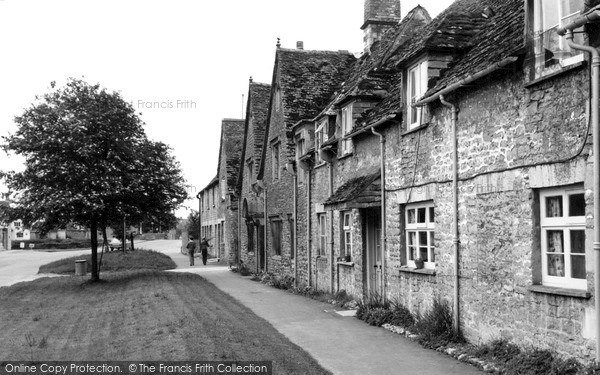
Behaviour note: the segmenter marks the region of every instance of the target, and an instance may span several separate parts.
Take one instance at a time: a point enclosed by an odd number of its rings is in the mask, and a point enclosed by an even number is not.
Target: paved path
[[[466,375],[483,373],[474,367],[457,361],[451,357],[426,349],[404,337],[392,333],[384,329],[370,326],[353,317],[343,317],[335,312],[333,306],[273,288],[233,273],[224,266],[212,265],[197,265],[190,268],[187,257],[179,253],[179,243],[167,241],[154,241],[151,248],[169,254],[178,265],[177,272],[190,272],[200,274],[226,293],[231,295],[270,323],[280,332],[312,355],[323,366],[336,374],[357,374],[448,375],[455,374]]]

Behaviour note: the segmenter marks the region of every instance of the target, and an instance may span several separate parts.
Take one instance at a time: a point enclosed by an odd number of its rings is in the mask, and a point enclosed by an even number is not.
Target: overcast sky
[[[162,141],[171,146],[190,186],[189,194],[194,195],[216,176],[221,118],[242,118],[242,95],[246,96],[249,76],[257,82],[270,83],[277,37],[281,38],[282,48],[295,48],[296,41],[303,40],[305,49],[362,51],[363,0],[229,0],[225,1],[189,0],[154,1],[150,0],[0,0],[0,137],[17,130],[13,119],[32,103],[36,94],[44,94],[53,80],[62,86],[68,77],[82,77],[90,83],[99,83],[110,90],[118,91],[140,112],[150,138]],[[452,0],[402,1],[403,16],[420,2],[434,17],[450,4]],[[21,168],[21,160],[0,153],[0,170],[13,170]],[[197,207],[196,201],[187,201],[187,207]],[[182,209],[177,214],[186,217],[186,210]]]

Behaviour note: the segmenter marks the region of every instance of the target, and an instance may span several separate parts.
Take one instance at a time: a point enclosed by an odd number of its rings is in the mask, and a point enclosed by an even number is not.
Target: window
[[[295,134],[296,154],[296,165],[299,166],[300,164],[300,158],[306,154],[308,150],[307,147],[307,139],[306,141],[308,131],[304,129],[300,133]],[[298,168],[297,173],[298,182],[303,184],[304,180],[304,173],[302,169]]]
[[[282,222],[279,220],[272,220],[271,223],[271,228],[272,246],[274,254],[275,255],[281,255],[281,232]]]
[[[316,165],[322,164],[324,162],[320,156],[319,151],[322,146],[328,139],[328,120],[326,116],[325,118],[319,121],[317,125],[317,129],[315,130],[316,154]]]
[[[317,255],[321,256],[326,255],[327,243],[326,220],[326,213],[322,213],[318,215],[318,232],[317,234],[318,238],[318,242]]]
[[[350,261],[352,254],[352,211],[346,212],[341,212],[341,243],[340,252],[342,257],[349,261]]]
[[[295,234],[294,219],[289,214],[288,220],[290,231],[290,258],[294,260],[295,254]]]
[[[419,126],[423,123],[422,118],[422,107],[413,107],[412,105],[420,99],[424,95],[427,90],[428,76],[428,65],[426,60],[415,65],[408,69],[407,90],[407,97],[408,101],[407,105],[408,111],[408,128],[409,130]]]
[[[274,181],[279,179],[280,177],[280,144],[281,143],[277,142],[272,145],[272,180]]]
[[[415,204],[407,205],[405,210],[407,262],[409,266],[415,267],[415,259],[420,258],[424,263],[425,268],[435,269],[435,245],[434,240],[435,218],[433,203],[421,204]]]
[[[247,160],[246,165],[247,165],[248,175],[248,192],[252,192],[252,186],[253,176],[254,164],[253,160]]]
[[[583,61],[583,56],[582,52],[573,50],[568,46],[565,38],[558,35],[556,32],[557,26],[569,23],[583,9],[583,0],[533,0],[533,21],[535,64],[535,78],[539,78],[576,62]],[[574,34],[574,41],[578,44],[584,44],[583,38],[582,29],[577,29]]]
[[[549,286],[582,289],[587,289],[585,261],[585,201],[583,189],[552,189],[540,192],[540,218],[542,262],[542,284]]]
[[[342,129],[342,137],[350,134],[352,130],[354,125],[353,114],[353,108],[352,103],[342,109],[341,115],[342,117],[342,121],[341,125]],[[352,139],[343,139],[341,142],[341,155],[346,155],[352,152]]]
[[[16,235],[17,238],[23,238],[24,236],[23,237],[23,232],[18,232]]]
[[[222,177],[221,179],[220,188],[221,196],[221,200],[224,201],[226,197],[227,189],[227,181],[225,177]]]

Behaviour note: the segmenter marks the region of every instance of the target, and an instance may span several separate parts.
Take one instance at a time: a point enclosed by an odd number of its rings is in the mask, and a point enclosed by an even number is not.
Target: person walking
[[[208,242],[206,238],[205,237],[202,240],[201,244],[200,242],[200,249],[201,251],[203,264],[206,265],[207,260],[209,243]]]
[[[190,266],[194,266],[194,256],[196,248],[196,244],[193,240],[193,237],[189,237],[189,241],[186,247],[188,251]]]

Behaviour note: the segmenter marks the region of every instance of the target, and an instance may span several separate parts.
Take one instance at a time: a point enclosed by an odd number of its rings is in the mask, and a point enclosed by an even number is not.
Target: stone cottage
[[[201,212],[200,217],[203,236],[207,238],[211,246],[210,254],[215,257],[234,264],[237,260],[238,248],[238,197],[236,193],[236,187],[240,164],[240,159],[242,151],[244,120],[234,119],[223,119],[220,140],[220,148],[218,160],[218,174],[199,194]]]
[[[251,270],[257,272],[265,268],[264,225],[264,203],[255,193],[258,169],[262,155],[262,151],[271,91],[271,85],[254,82],[250,78],[244,128],[244,136],[237,182],[237,193],[240,203],[238,232],[239,236],[240,260]]]

